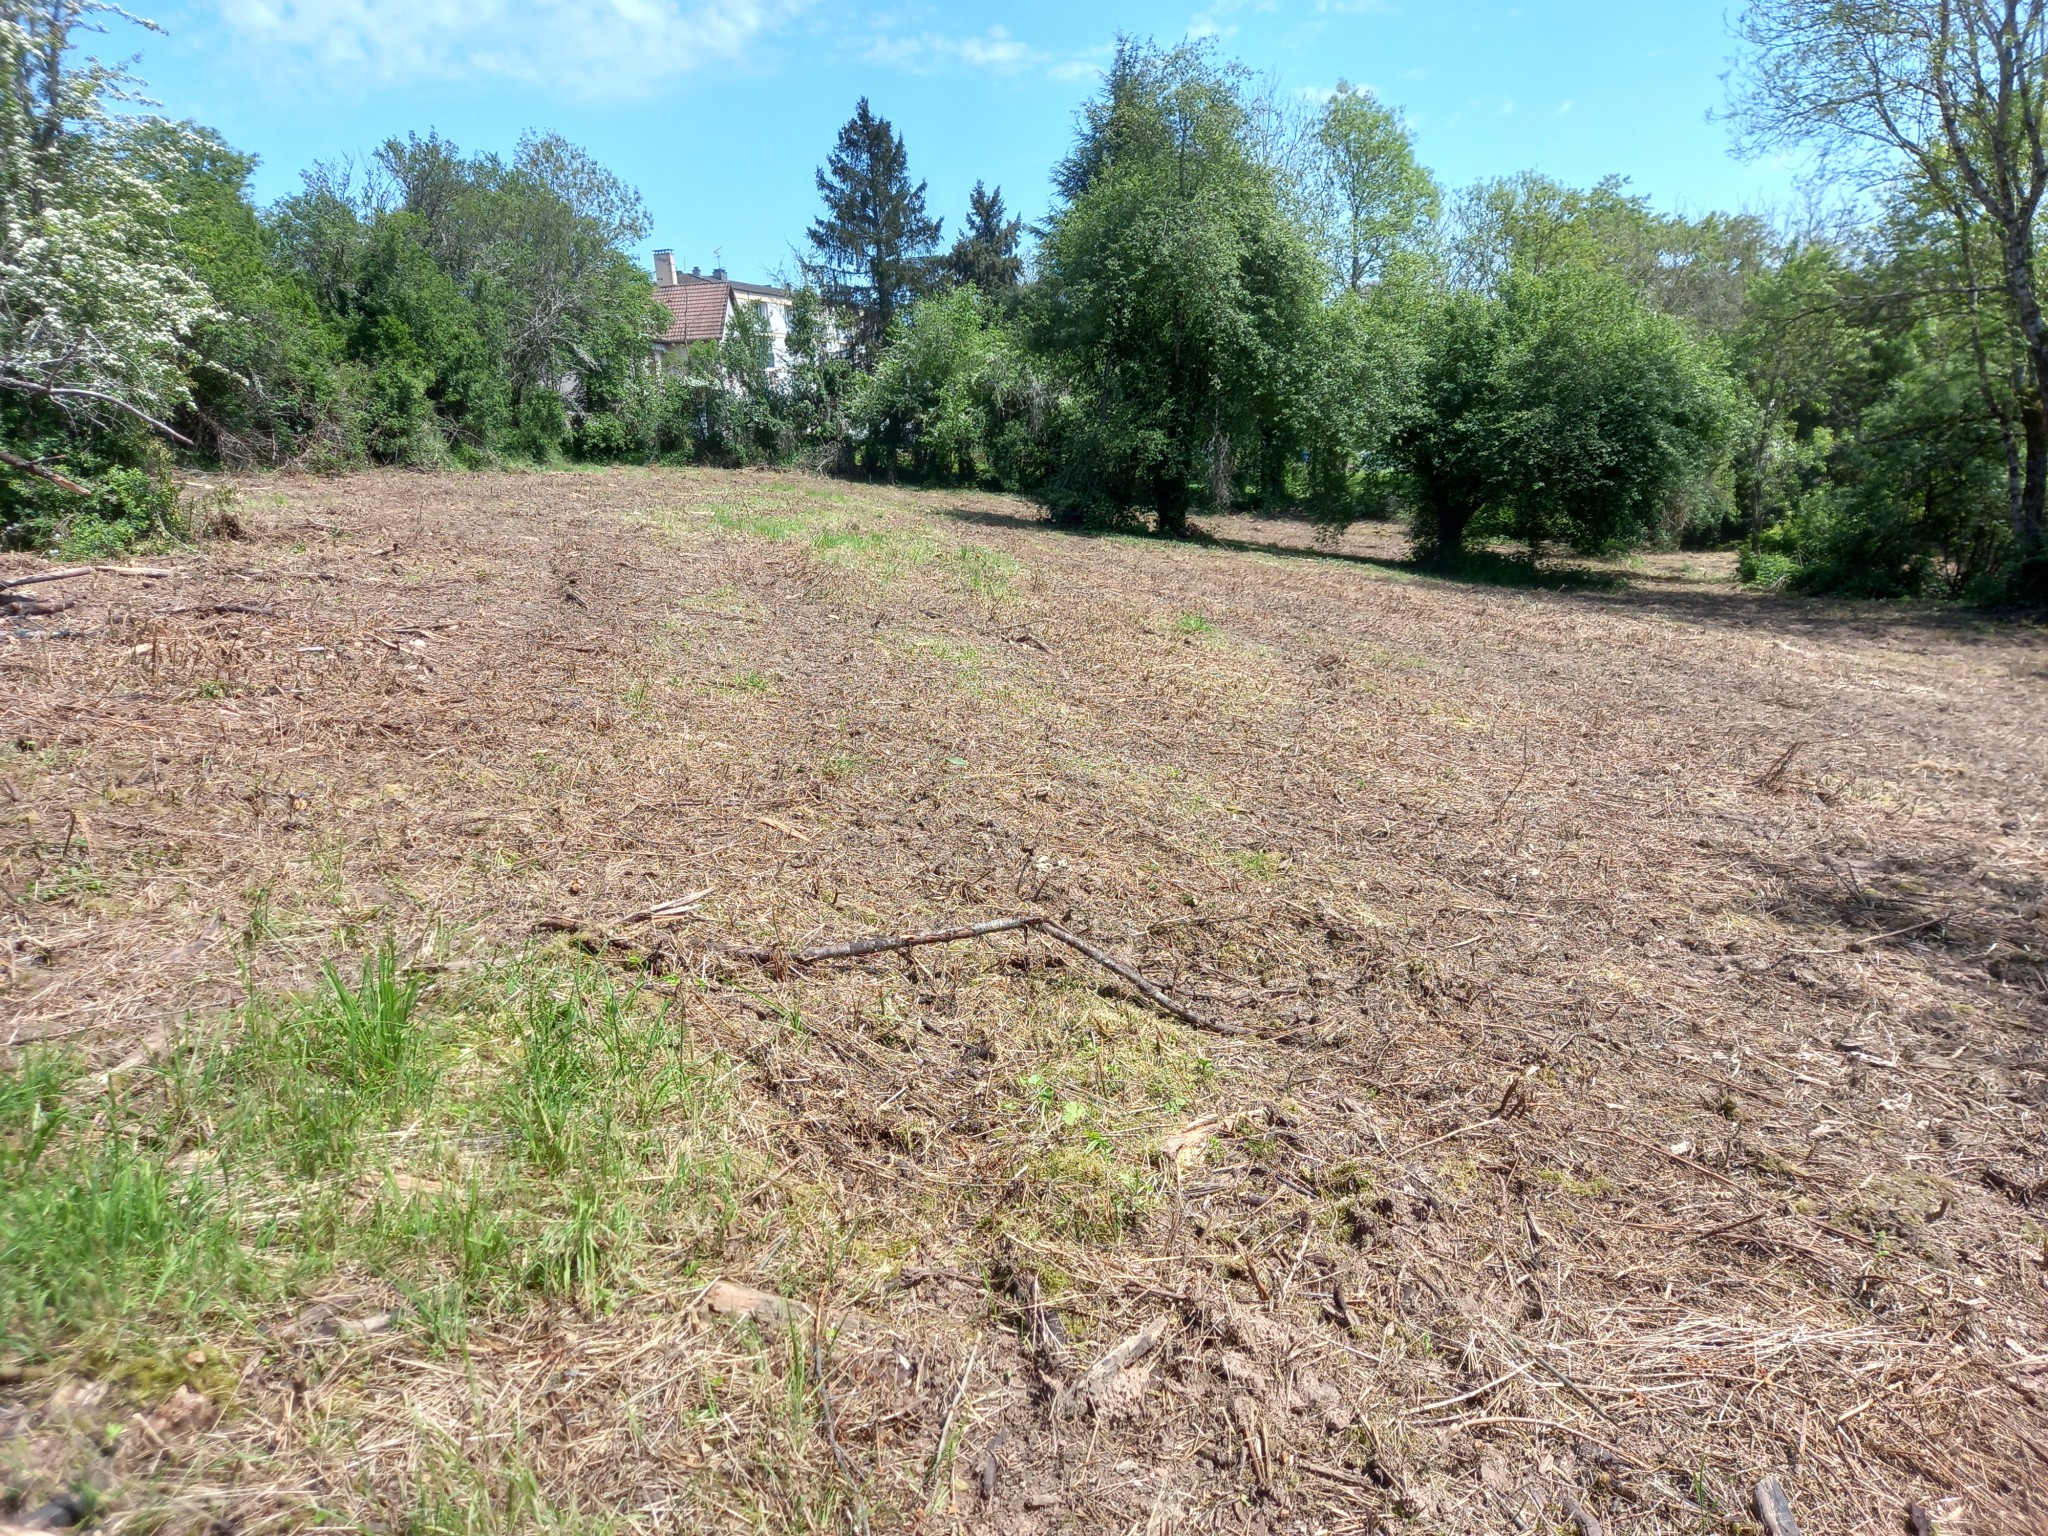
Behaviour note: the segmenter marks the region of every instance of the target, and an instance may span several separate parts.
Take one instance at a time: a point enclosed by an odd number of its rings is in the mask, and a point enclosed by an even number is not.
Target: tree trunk
[[[2044,388],[2048,388],[2048,319],[2044,319],[2033,279],[2031,227],[2008,229],[2004,252],[2008,288],[2026,347],[2029,366],[2021,414],[2026,446],[2024,478],[2018,505],[2013,510],[2013,532],[2022,559],[2041,553],[2044,509],[2048,496],[2048,399],[2044,399]]]
[[[2013,530],[2023,560],[2042,553],[2044,501],[2048,501],[2048,411],[2044,406],[2041,391],[2029,390],[2020,413],[2025,446],[2022,484]]]
[[[1434,563],[1450,564],[1463,554],[1466,534],[1472,517],[1472,510],[1457,499],[1438,497],[1434,511],[1435,533],[1433,556]]]
[[[1188,495],[1185,479],[1173,461],[1154,470],[1153,489],[1156,531],[1163,536],[1182,537],[1186,531]]]

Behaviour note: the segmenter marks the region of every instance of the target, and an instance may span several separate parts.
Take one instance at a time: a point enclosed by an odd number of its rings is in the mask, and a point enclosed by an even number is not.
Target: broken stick
[[[77,495],[89,496],[93,493],[89,488],[43,465],[40,461],[28,459],[8,451],[0,450],[0,463]]]
[[[1001,932],[1040,926],[1047,921],[1043,916],[1029,915],[947,929],[892,936],[874,936],[792,952],[787,952],[753,946],[720,946],[720,952],[732,957],[762,964],[782,963],[804,965],[839,959],[857,958],[932,944],[957,942]]]
[[[31,574],[6,580],[0,582],[0,590],[10,591],[25,586],[72,579],[93,574],[95,567],[81,566]]]
[[[1074,949],[1124,980],[1155,1006],[1197,1028],[1230,1036],[1247,1036],[1253,1032],[1198,1014],[1178,1004],[1154,984],[1104,951],[1048,920],[1040,920],[1039,931]]]
[[[1069,931],[1042,914],[1029,914],[947,929],[900,935],[878,935],[788,953],[755,946],[720,946],[721,954],[763,965],[805,965],[899,951],[926,945],[964,941],[1007,931],[1034,930],[1078,952],[1126,982],[1146,1000],[1164,1012],[1196,1028],[1230,1037],[1256,1038],[1256,1032],[1197,1013],[1179,1004],[1153,982],[1105,951]]]

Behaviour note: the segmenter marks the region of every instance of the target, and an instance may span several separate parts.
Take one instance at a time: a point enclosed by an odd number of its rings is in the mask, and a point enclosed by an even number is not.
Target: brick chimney
[[[713,275],[714,280],[719,281],[725,281],[727,277],[727,270],[721,266],[714,268]]]
[[[654,281],[660,286],[675,286],[676,276],[672,249],[658,249],[653,254]]]

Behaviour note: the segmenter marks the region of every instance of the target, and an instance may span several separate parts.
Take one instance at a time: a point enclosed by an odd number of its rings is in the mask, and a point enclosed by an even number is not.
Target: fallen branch
[[[870,1536],[870,1519],[861,1481],[837,1437],[833,1402],[827,1384],[825,1307],[821,1304],[812,1315],[811,1361],[813,1378],[820,1406],[821,1425],[826,1442],[847,1484],[852,1497],[852,1523],[857,1536]]]
[[[704,888],[679,897],[662,901],[628,915],[619,920],[622,927],[692,914],[698,903],[713,893],[713,888]]]
[[[1039,915],[1026,915],[960,927],[894,936],[875,936],[791,952],[752,946],[720,946],[718,951],[733,958],[765,965],[808,965],[832,960],[857,958],[933,944],[959,942],[996,933],[1045,926],[1049,920]]]
[[[1795,757],[1808,744],[1803,741],[1793,741],[1765,771],[1751,780],[1752,787],[1769,792],[1775,792],[1780,786]]]
[[[1953,914],[1953,909],[1947,909],[1937,916],[1908,926],[1872,934],[1857,934],[1839,948],[1821,949],[1815,948],[1785,950],[1778,960],[1798,956],[1822,956],[1863,952],[1872,944],[1922,931],[1946,923]]]
[[[1596,1517],[1582,1506],[1569,1491],[1561,1493],[1560,1502],[1564,1512],[1571,1521],[1578,1536],[1604,1536],[1603,1527]]]
[[[0,450],[0,463],[77,495],[89,496],[94,493],[87,487],[34,461],[4,450]]]
[[[66,580],[93,574],[95,568],[90,566],[80,566],[45,572],[34,573],[0,582],[0,591],[6,591],[31,585]]]
[[[146,424],[183,446],[196,447],[190,438],[129,402],[113,395],[89,388],[73,386],[52,386],[11,376],[0,376],[0,387],[51,399],[88,399],[112,406]]]
[[[77,605],[68,601],[45,602],[0,592],[0,613],[9,618],[40,618],[66,611]]]
[[[1197,1028],[1229,1036],[1244,1037],[1254,1035],[1252,1031],[1198,1014],[1178,1004],[1159,988],[1137,972],[1100,949],[1048,920],[1041,919],[1037,926],[1039,931],[1074,949],[1124,980],[1155,1006]]]
[[[1510,1424],[1554,1430],[1596,1447],[1639,1470],[1648,1471],[1644,1463],[1612,1443],[1569,1425],[1554,1420],[1516,1415],[1485,1415],[1466,1418],[1435,1421],[1419,1421],[1424,1427],[1445,1427],[1453,1429],[1469,1429],[1486,1426]]]
[[[792,952],[749,946],[720,946],[721,954],[763,965],[808,965],[834,960],[859,958],[934,944],[960,942],[1008,931],[1035,930],[1083,955],[1126,982],[1146,1000],[1164,1012],[1196,1028],[1232,1037],[1257,1038],[1256,1032],[1194,1012],[1175,1001],[1165,991],[1119,959],[1040,914],[1029,914],[947,929],[900,935],[878,935]]]
[[[1802,1536],[1784,1487],[1775,1476],[1766,1476],[1757,1483],[1752,1494],[1753,1507],[1770,1536]]]
[[[175,571],[160,568],[91,565],[64,568],[52,571],[35,572],[25,576],[0,581],[0,592],[32,585],[73,579],[94,574],[105,574],[150,579],[162,579],[176,575]]]
[[[753,945],[711,944],[704,946],[717,954],[777,971],[792,967],[863,958],[935,944],[956,943],[1005,932],[1034,931],[1069,947],[1117,976],[1158,1009],[1196,1028],[1234,1038],[1270,1038],[1257,1031],[1194,1012],[1175,1001],[1168,993],[1119,959],[1040,914],[1027,914],[951,928],[894,935],[875,935],[793,951]],[[611,933],[593,933],[580,919],[550,916],[536,920],[533,932],[578,934],[586,947],[645,956],[636,945]],[[629,915],[623,922],[632,924],[684,913],[708,891]]]
[[[1087,1403],[1099,1403],[1105,1388],[1155,1350],[1166,1333],[1169,1320],[1161,1315],[1137,1333],[1110,1348],[1077,1380],[1068,1384],[1055,1397],[1051,1411],[1056,1418],[1076,1406]]]

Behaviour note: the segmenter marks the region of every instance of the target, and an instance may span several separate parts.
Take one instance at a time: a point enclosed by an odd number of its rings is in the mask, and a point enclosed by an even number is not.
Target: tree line
[[[1854,193],[1849,214],[1792,227],[1754,214],[1664,214],[1617,179],[1578,189],[1529,173],[1448,193],[1420,163],[1400,114],[1349,84],[1315,105],[1288,105],[1209,45],[1126,42],[1078,119],[1045,219],[1029,230],[980,184],[950,244],[895,129],[863,99],[824,160],[782,368],[744,313],[727,340],[654,361],[665,316],[631,250],[650,230],[639,196],[560,137],[530,134],[509,157],[465,153],[434,134],[391,139],[360,163],[315,166],[295,195],[259,209],[246,190],[253,163],[204,129],[116,109],[132,83],[71,46],[111,8],[91,0],[0,7],[0,516],[17,542],[119,542],[174,516],[172,451],[233,467],[543,461],[808,462],[844,473],[1010,489],[1039,498],[1058,520],[1180,532],[1212,508],[1302,508],[1325,524],[1402,517],[1422,558],[1456,567],[1506,541],[1530,553],[1736,543],[1748,582],[1867,596],[2040,599],[2048,476],[2048,328],[2038,300],[2033,225],[2048,179],[2041,129],[2048,0],[1754,0],[1742,17],[1730,112],[1746,149],[1810,145]]]

